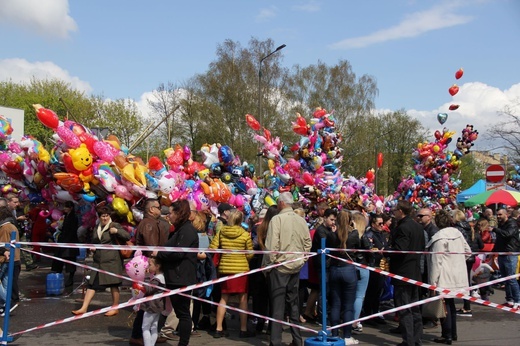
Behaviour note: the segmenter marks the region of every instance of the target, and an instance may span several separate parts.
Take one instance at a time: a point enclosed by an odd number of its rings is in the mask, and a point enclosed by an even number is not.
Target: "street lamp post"
[[[262,98],[262,94],[261,83],[262,73],[261,69],[263,61],[275,53],[281,50],[287,46],[283,44],[279,46],[274,50],[267,55],[261,58],[259,62],[258,77],[258,120],[261,125],[262,123],[263,118],[262,116],[261,109],[262,101],[261,103]],[[262,160],[260,156],[259,167],[258,165],[260,174],[263,174],[262,169]]]

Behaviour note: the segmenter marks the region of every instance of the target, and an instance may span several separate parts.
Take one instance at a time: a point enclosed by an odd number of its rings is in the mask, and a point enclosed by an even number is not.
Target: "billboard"
[[[9,120],[13,129],[13,133],[11,134],[11,138],[16,141],[20,141],[21,138],[24,134],[24,110],[0,106],[0,114]]]

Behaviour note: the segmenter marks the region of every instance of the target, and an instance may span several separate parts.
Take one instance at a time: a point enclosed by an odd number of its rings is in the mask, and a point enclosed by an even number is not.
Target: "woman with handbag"
[[[92,240],[92,244],[105,244],[118,245],[118,240],[123,241],[128,241],[131,235],[121,227],[120,223],[112,222],[112,215],[113,211],[110,207],[102,206],[97,211],[99,219],[93,231]],[[92,271],[82,306],[80,309],[72,311],[72,314],[79,315],[87,312],[88,307],[95,294],[96,290],[101,289],[110,288],[112,299],[112,306],[118,306],[120,296],[119,287],[122,283],[122,279],[106,274]],[[122,275],[123,271],[123,261],[119,250],[97,249],[93,248],[93,267],[116,274]],[[114,316],[118,314],[118,309],[113,309],[104,314],[107,316]]]
[[[451,221],[450,214],[444,210],[439,210],[435,217],[435,223],[440,229],[431,239],[425,247],[433,254],[428,254],[429,282],[433,285],[455,291],[468,287],[469,283],[466,271],[466,260],[469,255],[462,254],[471,252],[469,245],[465,240],[462,233],[456,228],[450,227]],[[456,321],[457,315],[454,298],[445,298],[446,310],[446,317],[441,320],[442,333],[441,338],[435,338],[433,342],[451,345],[453,340],[457,340],[457,328]],[[456,252],[459,254],[437,253],[439,252]]]

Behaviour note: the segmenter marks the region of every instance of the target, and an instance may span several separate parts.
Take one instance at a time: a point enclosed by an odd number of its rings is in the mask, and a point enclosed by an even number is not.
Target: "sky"
[[[197,74],[206,72],[210,63],[216,59],[216,47],[228,39],[238,42],[245,48],[252,37],[261,40],[272,39],[276,45],[287,44],[278,54],[282,55],[282,65],[289,68],[295,65],[308,66],[320,61],[332,66],[343,60],[348,60],[358,78],[365,74],[375,77],[379,91],[374,112],[404,110],[432,132],[445,126],[458,134],[468,123],[482,134],[473,148],[483,150],[495,149],[496,142],[485,139],[486,131],[501,118],[499,114],[508,106],[520,112],[520,1],[512,0],[367,0],[363,1],[323,0],[257,0],[141,1],[131,0],[91,1],[69,0],[1,0],[0,8],[0,81],[28,82],[32,78],[58,78],[89,94],[100,95],[110,99],[129,98],[135,100],[145,113],[146,98],[162,83],[179,84]],[[448,113],[448,119],[443,126],[437,122],[437,113]],[[456,82],[461,89],[453,98],[447,90]],[[456,80],[454,74],[460,68],[464,69],[463,78]],[[451,103],[461,105],[457,111],[447,110]],[[332,110],[335,105],[321,105]]]

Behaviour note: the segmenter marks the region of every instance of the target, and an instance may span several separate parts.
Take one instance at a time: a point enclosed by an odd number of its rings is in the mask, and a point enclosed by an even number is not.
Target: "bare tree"
[[[498,122],[489,130],[489,137],[494,140],[498,139],[506,145],[502,146],[505,147],[510,157],[511,161],[520,161],[520,99],[517,99],[513,105],[505,107],[503,111],[498,113]]]

